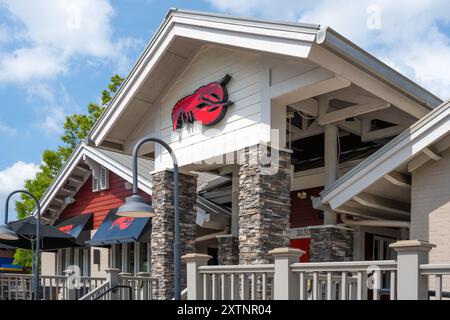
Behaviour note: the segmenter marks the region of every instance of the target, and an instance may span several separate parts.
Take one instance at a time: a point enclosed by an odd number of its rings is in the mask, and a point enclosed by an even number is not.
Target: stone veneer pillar
[[[216,237],[218,242],[218,259],[219,265],[235,265],[239,264],[239,240],[237,236],[229,235],[222,235]]]
[[[311,240],[310,245],[310,261],[315,262],[349,261],[353,260],[353,231],[346,227],[335,225],[323,225],[319,226],[309,227]]]
[[[168,170],[153,174],[153,184],[152,205],[155,211],[156,215],[152,220],[151,251],[151,271],[152,277],[158,279],[158,288],[156,294],[156,298],[165,300],[173,298],[174,272],[173,255],[174,247],[174,212],[173,201],[174,197],[173,190],[173,172]],[[179,188],[180,186],[180,227],[181,249],[182,255],[195,253],[196,217],[197,176],[180,173]],[[181,273],[182,289],[186,287],[186,266],[183,262],[181,265]]]
[[[291,174],[291,156],[289,152],[279,150],[279,159],[271,166],[279,165],[275,169],[276,174],[267,174],[267,168],[261,166],[259,160],[255,161],[267,150],[259,145],[241,150],[239,173],[239,264],[261,264],[273,262],[273,257],[268,252],[276,248],[289,246],[290,206],[291,202],[290,196]]]

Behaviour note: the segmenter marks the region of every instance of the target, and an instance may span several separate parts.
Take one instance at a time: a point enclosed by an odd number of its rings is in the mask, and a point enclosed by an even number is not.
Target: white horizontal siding
[[[446,150],[439,161],[431,161],[425,165],[413,172],[412,176],[411,211],[411,239],[416,239],[425,240],[437,246],[430,251],[429,263],[450,263],[450,150]],[[450,278],[444,277],[443,289],[450,292]],[[434,288],[434,281],[429,284]]]
[[[203,160],[220,155],[225,151],[229,152],[258,143],[257,135],[261,119],[261,79],[262,75],[259,55],[221,47],[209,46],[202,50],[161,100],[160,107],[161,112],[159,120],[160,136],[164,141],[168,142],[175,151],[181,165]],[[172,129],[171,111],[173,107],[180,98],[191,93],[199,87],[220,79],[228,73],[233,77],[227,86],[229,99],[234,104],[229,107],[225,118],[215,126],[200,128],[198,124],[186,126],[174,133]],[[162,166],[170,164],[170,159],[166,153],[161,163],[157,160],[157,170]]]

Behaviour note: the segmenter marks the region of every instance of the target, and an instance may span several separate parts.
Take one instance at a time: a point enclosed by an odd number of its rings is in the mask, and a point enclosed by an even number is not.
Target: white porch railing
[[[130,290],[127,289],[127,287],[131,287],[132,300],[154,300],[155,295],[158,285],[157,279],[149,277],[147,273],[141,273],[137,276],[127,275],[120,275],[119,282],[120,287],[119,290],[119,300],[130,300],[129,293],[130,295]]]
[[[120,270],[116,269],[107,269],[107,277],[87,277],[83,276],[77,279],[71,277],[73,271],[67,271],[65,276],[40,276],[40,288],[39,299],[48,300],[122,300],[149,300],[154,299],[157,288],[157,280],[142,273],[137,276],[119,274]],[[0,300],[32,300],[32,283],[33,275],[27,274],[0,274]],[[115,289],[109,291],[110,287]]]
[[[203,289],[203,300],[241,300],[272,299],[273,295],[273,284],[274,264],[267,264],[265,265],[248,265],[226,266],[203,266],[199,267]]]
[[[434,299],[438,300],[442,300],[444,298],[450,298],[450,294],[447,292],[443,292],[443,277],[446,276],[450,278],[450,264],[421,264],[420,267],[421,275],[427,278],[429,284],[434,276],[434,289],[433,293]]]
[[[220,300],[225,299],[254,300],[279,299],[322,300],[365,300],[369,299],[378,300],[383,295],[392,300],[398,299],[421,300],[434,296],[438,299],[442,299],[448,293],[443,293],[443,284],[442,277],[450,274],[450,265],[446,264],[440,265],[427,264],[429,251],[434,246],[426,242],[415,240],[409,240],[396,242],[390,246],[397,252],[397,260],[379,261],[328,262],[312,263],[297,263],[303,252],[297,249],[289,248],[276,249],[269,252],[274,258],[274,264],[257,265],[207,266],[210,256],[199,254],[187,254],[183,258],[187,264],[187,299],[192,300]],[[435,292],[428,290],[429,277],[435,277]]]
[[[32,282],[33,276],[29,274],[0,274],[0,300],[32,300]],[[49,300],[64,300],[66,291],[66,276],[40,276],[40,286],[41,290],[40,295],[42,299]]]
[[[108,295],[108,291],[111,287],[110,283],[111,282],[107,281],[103,283],[100,286],[89,292],[80,298],[79,300],[110,300],[110,295]]]
[[[304,300],[308,299],[315,300],[367,300],[369,290],[372,290],[372,299],[378,301],[381,289],[389,289],[389,298],[393,301],[396,297],[396,277],[397,263],[393,260],[389,261],[365,261],[343,262],[313,263],[295,263],[291,265],[292,272],[296,274],[299,281],[299,299]],[[383,288],[383,278],[389,280],[389,288]]]

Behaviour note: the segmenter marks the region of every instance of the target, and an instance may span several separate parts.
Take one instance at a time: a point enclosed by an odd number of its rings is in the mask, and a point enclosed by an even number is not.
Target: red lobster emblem
[[[68,224],[70,225],[63,226],[59,228],[59,231],[66,233],[71,233],[69,232],[73,229],[74,225],[72,224]]]
[[[228,101],[228,93],[225,86],[230,81],[231,76],[227,74],[221,80],[210,83],[199,88],[192,93],[180,99],[173,108],[171,116],[174,130],[182,128],[184,123],[193,123],[194,121],[198,121],[202,123],[202,125],[211,126],[221,121],[232,102]]]
[[[126,228],[130,227],[134,220],[134,218],[128,217],[120,217],[116,219],[115,219],[110,228],[111,229],[115,228],[113,227],[117,227],[121,230],[128,229]]]

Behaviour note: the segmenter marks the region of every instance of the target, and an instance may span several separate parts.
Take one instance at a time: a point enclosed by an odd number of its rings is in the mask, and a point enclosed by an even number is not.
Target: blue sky
[[[381,0],[377,1],[319,0],[315,1],[277,0],[206,0],[184,1],[134,0],[0,0],[0,145],[3,151],[0,158],[0,210],[3,206],[3,200],[8,191],[23,186],[23,180],[34,176],[41,159],[41,152],[47,148],[54,148],[59,144],[65,115],[75,112],[83,112],[89,102],[97,102],[111,75],[117,73],[125,76],[171,7],[220,12],[280,20],[301,21],[330,25],[335,29],[395,68],[445,99],[450,97],[450,9],[450,2],[442,0],[395,1]]]

